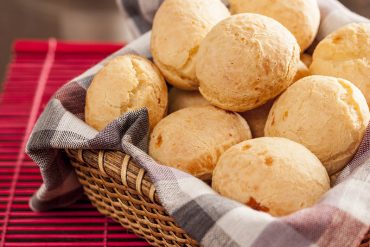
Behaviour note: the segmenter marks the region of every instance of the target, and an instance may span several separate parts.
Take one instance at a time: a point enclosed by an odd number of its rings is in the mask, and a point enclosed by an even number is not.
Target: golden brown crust
[[[227,9],[220,0],[165,0],[157,12],[154,19],[153,24],[151,40],[151,50],[154,61],[164,75],[167,81],[174,86],[186,90],[196,90],[198,86],[198,82],[195,75],[195,70],[194,61],[200,43],[212,27],[221,20],[230,15]]]
[[[219,157],[226,149],[235,144],[252,137],[247,123],[238,114],[222,110],[213,106],[204,106],[202,107],[190,107],[182,109],[171,114],[158,123],[152,132],[149,147],[149,154],[155,159],[162,164],[177,168],[199,177],[211,174],[215,165]]]
[[[241,13],[245,12],[261,14],[272,18],[276,20],[286,27],[296,38],[300,46],[302,51],[309,47],[316,35],[319,27],[320,19],[320,12],[316,0],[240,0],[230,0],[231,13]]]
[[[284,138],[272,137],[263,137],[245,141],[231,147],[220,157],[213,174],[212,187],[222,195],[238,201],[257,210],[263,211],[275,216],[283,216],[294,212],[300,209],[312,206],[330,188],[328,175],[325,169],[315,155],[302,145]]]
[[[147,107],[149,114],[149,121],[151,129],[155,126],[158,121],[165,115],[167,107],[167,88],[164,79],[155,65],[145,58],[135,55],[131,55],[118,56],[107,63],[95,76],[90,86],[87,90],[85,112],[85,121],[91,126],[98,130],[102,130],[106,125],[126,112],[139,109],[143,107]]]
[[[276,21],[268,17],[255,14],[237,14],[222,21],[211,30],[201,44],[196,61],[196,72],[200,85],[199,91],[212,104],[227,110],[241,112],[255,108],[265,103],[279,94],[290,85],[296,72],[299,59],[299,47],[294,37],[289,31]]]
[[[370,23],[358,23],[347,25],[332,33],[319,43],[314,52],[313,57],[313,61],[310,67],[311,74],[325,75],[338,77],[346,79],[350,81],[359,88],[366,98],[368,104],[370,104],[370,27]]]
[[[370,117],[369,110],[364,97],[358,88],[348,81],[341,79],[332,77],[315,75],[306,77],[296,82],[283,93],[275,102],[269,114],[265,129],[265,136],[278,136],[288,138],[304,145],[314,153],[322,162],[330,175],[344,167],[353,156],[357,149],[361,141]]]

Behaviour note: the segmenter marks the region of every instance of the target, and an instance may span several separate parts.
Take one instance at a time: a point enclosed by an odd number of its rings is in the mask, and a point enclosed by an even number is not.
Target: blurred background
[[[0,59],[0,85],[3,80],[7,64],[10,58],[11,46],[15,39],[45,39],[51,37],[64,40],[85,41],[109,41],[122,43],[131,39],[129,32],[123,23],[124,19],[119,10],[115,0],[15,0],[0,0],[0,50],[1,54]],[[370,17],[370,0],[341,0],[342,3],[352,10],[364,16]]]

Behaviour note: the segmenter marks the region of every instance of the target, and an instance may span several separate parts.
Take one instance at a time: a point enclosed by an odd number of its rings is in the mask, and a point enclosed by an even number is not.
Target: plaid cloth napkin
[[[26,150],[29,155],[40,167],[44,183],[30,200],[30,207],[36,212],[69,205],[79,198],[82,192],[73,169],[62,154],[62,149],[103,149],[120,150],[132,156],[136,163],[146,169],[154,184],[161,202],[168,212],[182,228],[200,243],[206,246],[352,246],[358,245],[370,226],[370,128],[368,128],[364,139],[355,157],[341,173],[335,186],[314,206],[284,217],[273,217],[265,213],[256,211],[237,202],[220,196],[201,180],[175,169],[158,164],[146,153],[148,145],[148,117],[146,108],[125,114],[111,123],[103,130],[99,132],[84,123],[84,108],[86,91],[95,73],[112,57],[128,53],[136,53],[150,58],[149,46],[151,33],[146,33],[138,39],[119,51],[115,53],[59,89],[50,101],[38,120],[30,137]],[[356,16],[334,1],[334,11],[328,11],[321,5],[324,16],[322,23],[326,23],[326,18],[336,18],[344,15],[332,14],[344,11],[356,21]],[[323,24],[320,33],[326,34],[330,28]],[[336,25],[340,22],[333,19]],[[325,4],[330,1],[322,0]],[[141,3],[148,1],[137,1]]]

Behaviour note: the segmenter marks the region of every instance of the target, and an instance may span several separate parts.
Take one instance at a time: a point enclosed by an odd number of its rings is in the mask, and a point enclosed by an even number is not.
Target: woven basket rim
[[[65,149],[65,152],[71,157],[75,157],[80,162],[82,162],[95,169],[99,169],[102,175],[110,178],[116,180],[116,182],[121,183],[128,187],[130,189],[137,192],[153,203],[161,204],[154,185],[145,170],[132,161],[130,156],[121,151],[109,150],[81,149]],[[86,159],[86,157],[98,157],[98,160],[90,159]],[[121,164],[121,168],[116,165]],[[121,162],[112,162],[118,160]]]
[[[87,150],[66,149],[65,151],[75,169],[79,180],[91,202],[101,213],[112,218],[126,228],[144,238],[150,243],[159,246],[165,245],[186,246],[198,246],[198,243],[193,239],[180,227],[176,223],[174,218],[170,216],[166,210],[161,204],[158,198],[154,185],[144,169],[135,164],[132,160],[130,156],[120,151],[108,150]]]

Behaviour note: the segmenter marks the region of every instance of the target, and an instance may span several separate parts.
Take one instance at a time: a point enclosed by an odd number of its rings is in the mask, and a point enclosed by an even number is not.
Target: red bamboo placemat
[[[33,213],[28,206],[28,200],[41,184],[41,177],[38,168],[24,152],[27,139],[37,118],[56,89],[68,81],[93,65],[111,53],[122,47],[122,44],[95,43],[69,43],[50,39],[46,41],[38,41],[22,40],[15,42],[13,49],[13,58],[8,67],[8,71],[0,98],[0,246],[117,246],[148,246],[146,242],[123,228],[118,224],[100,214],[96,209],[92,207],[86,198],[65,209],[41,213]]]

